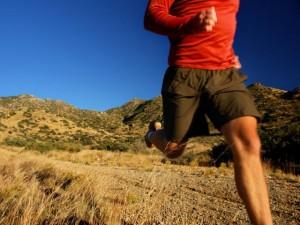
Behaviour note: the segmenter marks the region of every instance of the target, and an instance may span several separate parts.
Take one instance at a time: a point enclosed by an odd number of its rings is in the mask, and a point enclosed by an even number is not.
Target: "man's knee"
[[[239,139],[237,144],[235,144],[236,148],[235,149],[235,154],[239,156],[244,156],[249,157],[247,156],[260,157],[261,155],[261,143],[259,137],[255,137],[249,138],[245,137]]]
[[[246,156],[246,157],[251,155],[256,156],[260,156],[261,150],[261,144],[260,139],[257,132],[257,122],[256,118],[248,116],[249,117],[241,117],[233,120],[224,125],[221,129],[227,140],[232,147],[235,155],[240,156]]]
[[[186,145],[185,143],[181,144],[176,143],[172,142],[169,142],[166,147],[164,151],[164,154],[169,158],[173,159],[178,157],[182,155],[185,149]]]
[[[242,147],[245,149],[251,154],[258,155],[260,155],[261,149],[261,143],[259,138],[254,138],[250,140],[246,140],[242,142],[244,146]]]

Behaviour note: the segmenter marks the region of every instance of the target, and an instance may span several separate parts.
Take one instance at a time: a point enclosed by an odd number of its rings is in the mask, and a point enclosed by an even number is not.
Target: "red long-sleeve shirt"
[[[168,36],[170,41],[169,65],[178,67],[193,68],[216,70],[229,68],[234,66],[234,62],[235,55],[232,46],[236,28],[236,16],[239,6],[239,0],[149,0],[148,6],[145,15],[144,23],[146,29],[156,33]],[[196,34],[191,34],[185,32],[187,27],[186,25],[190,19],[202,10],[207,9],[211,7],[215,7],[217,18],[217,22],[212,31],[210,32],[203,31]]]

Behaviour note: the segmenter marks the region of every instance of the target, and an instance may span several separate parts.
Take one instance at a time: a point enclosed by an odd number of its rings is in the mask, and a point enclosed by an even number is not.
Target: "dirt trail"
[[[238,196],[235,187],[232,170],[200,167],[195,167],[168,165],[161,166],[143,167],[87,165],[54,159],[41,155],[32,155],[28,153],[19,153],[1,149],[1,154],[0,159],[10,160],[17,159],[21,157],[23,161],[34,161],[38,164],[49,163],[57,170],[62,170],[85,175],[86,174],[93,178],[100,184],[105,184],[105,190],[108,190],[107,199],[118,211],[122,225],[144,224],[161,225],[205,224],[209,225],[220,224],[238,224],[242,225],[249,224],[245,209]],[[295,225],[300,224],[300,183],[294,180],[284,178],[268,177],[272,208],[275,224],[282,225]],[[127,200],[123,201],[125,195]]]
[[[218,171],[207,172],[207,168],[193,168],[191,171],[188,167],[176,166],[171,168],[157,167],[148,172],[121,167],[113,168],[93,168],[97,172],[108,175],[111,179],[115,179],[114,183],[118,183],[118,188],[123,188],[130,192],[134,193],[147,199],[145,204],[151,204],[146,207],[129,207],[128,214],[141,214],[141,219],[143,219],[144,208],[153,208],[153,218],[163,218],[170,223],[174,216],[172,224],[188,224],[192,221],[196,224],[250,224],[243,205],[237,194],[232,173],[227,175],[218,174]],[[298,182],[283,180],[276,178],[269,177],[269,185],[274,219],[276,224],[281,225],[285,224],[290,225],[295,224],[300,224],[300,185]],[[152,224],[165,224],[160,221],[153,219]]]

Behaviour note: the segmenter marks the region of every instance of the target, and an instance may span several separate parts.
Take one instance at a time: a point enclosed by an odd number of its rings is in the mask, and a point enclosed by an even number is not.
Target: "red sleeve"
[[[181,31],[183,26],[190,20],[191,16],[179,17],[174,16],[170,15],[169,10],[174,0],[149,0],[144,19],[144,25],[145,29],[149,30],[156,33],[169,36],[174,35]]]

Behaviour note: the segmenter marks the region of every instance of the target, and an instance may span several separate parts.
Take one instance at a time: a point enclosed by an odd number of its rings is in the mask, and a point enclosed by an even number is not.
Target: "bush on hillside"
[[[20,147],[24,147],[27,150],[36,150],[40,152],[47,152],[53,150],[63,150],[71,152],[77,152],[81,151],[83,147],[80,143],[60,142],[41,141],[37,141],[31,138],[25,139],[27,138],[19,137],[6,137],[8,138],[4,139],[3,144],[10,146]]]
[[[9,113],[9,117],[15,116],[16,114],[16,112],[14,111],[10,111]]]
[[[18,122],[18,127],[22,128],[27,127],[31,127],[33,128],[38,126],[38,125],[34,120],[30,119],[24,119]]]
[[[102,150],[115,151],[119,151],[123,152],[128,150],[130,149],[130,145],[128,143],[124,142],[118,142],[111,140],[101,140],[103,141],[99,141],[96,145],[92,145],[92,147],[91,148],[95,150]]]
[[[215,166],[219,167],[222,163],[226,163],[230,161],[232,161],[232,152],[228,145],[224,142],[221,143],[213,147],[211,153],[210,153],[212,160],[212,164]]]
[[[0,122],[0,131],[5,131],[8,127]]]
[[[262,140],[263,156],[264,160],[270,161],[273,166],[279,167],[287,172],[291,172],[300,173],[300,155],[299,151],[300,147],[300,126],[299,122],[294,122],[296,123],[291,123],[284,126],[280,128],[270,129],[261,129],[260,134]]]
[[[36,150],[43,153],[46,152],[51,151],[49,150],[54,150],[55,148],[55,144],[50,142],[29,142],[25,147],[26,150]]]
[[[30,150],[36,150],[42,153],[47,152],[53,150],[63,150],[71,152],[78,152],[82,150],[82,145],[78,143],[59,142],[29,142],[25,147],[25,149]]]
[[[260,135],[262,143],[262,154],[264,161],[270,162],[271,166],[278,167],[287,172],[292,172],[296,174],[300,174],[300,155],[299,151],[300,147],[300,126],[299,122],[294,122],[279,128],[267,129],[260,129]],[[225,143],[221,143],[212,149],[211,155],[215,163],[218,167],[222,162],[227,162],[232,160],[232,152]]]
[[[7,115],[3,112],[0,112],[0,118],[5,118],[6,116]]]
[[[91,135],[90,134],[79,131],[78,132],[72,135],[73,140],[77,142],[79,142],[83,145],[90,145],[94,144],[95,140],[94,140],[95,138]]]
[[[30,118],[32,117],[32,113],[29,111],[25,111],[23,114],[25,117]]]
[[[27,144],[27,140],[23,138],[19,137],[8,137],[4,139],[3,144],[5,145],[12,146],[21,147],[25,147]]]

